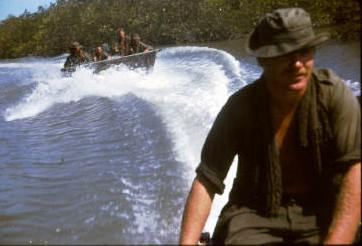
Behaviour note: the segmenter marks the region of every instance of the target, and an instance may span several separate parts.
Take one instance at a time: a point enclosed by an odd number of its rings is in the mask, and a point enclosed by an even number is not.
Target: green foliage
[[[76,40],[90,50],[105,42],[111,44],[116,42],[116,32],[119,27],[124,27],[129,34],[140,33],[144,41],[153,45],[172,44],[220,40],[239,38],[250,32],[258,21],[260,17],[276,8],[283,7],[297,6],[305,8],[311,15],[316,27],[334,26],[332,30],[334,37],[341,38],[360,38],[360,6],[358,0],[320,0],[316,1],[312,0],[68,0],[58,0],[47,8],[39,7],[38,11],[34,13],[25,12],[19,17],[11,16],[0,23],[0,58],[11,58],[23,56],[30,54],[37,55],[55,55],[67,52],[67,47],[71,42]]]

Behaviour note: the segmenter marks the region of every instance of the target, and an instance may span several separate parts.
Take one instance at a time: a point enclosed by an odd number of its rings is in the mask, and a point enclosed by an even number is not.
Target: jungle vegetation
[[[0,22],[0,58],[14,58],[29,55],[54,56],[68,51],[68,47],[71,42],[76,40],[87,48],[94,47],[103,43],[113,44],[116,40],[116,32],[119,27],[124,27],[128,33],[139,33],[144,41],[153,45],[170,45],[241,38],[251,31],[263,14],[280,7],[300,6],[309,12],[316,27],[333,27],[332,35],[336,38],[345,39],[360,39],[360,5],[358,0],[237,0],[57,0],[46,8],[39,5],[37,12],[31,13],[27,11],[17,17],[11,16]]]

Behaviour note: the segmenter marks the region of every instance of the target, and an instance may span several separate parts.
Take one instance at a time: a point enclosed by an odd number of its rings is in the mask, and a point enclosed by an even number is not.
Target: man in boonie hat
[[[83,49],[84,47],[81,45],[76,40],[69,45],[69,50],[70,54],[65,61],[63,71],[68,70],[75,70],[75,66],[89,62],[91,60],[89,56]]]
[[[75,41],[73,42],[69,45],[69,50],[76,50],[80,48],[82,46],[78,43],[80,42]]]
[[[130,42],[129,49],[129,53],[130,55],[133,54],[150,51],[151,49],[152,51],[153,47],[142,42],[141,43],[141,38],[139,34],[138,33],[134,33],[136,34],[133,34]]]
[[[284,8],[265,15],[248,38],[246,44],[246,49],[249,54],[256,57],[263,70],[262,76],[232,95],[219,113],[207,137],[202,150],[200,163],[196,170],[197,174],[188,197],[182,222],[180,244],[195,244],[198,240],[211,208],[212,201],[215,193],[223,193],[224,187],[223,183],[234,157],[238,156],[237,174],[227,203],[220,214],[212,239],[213,243],[234,244],[302,243],[307,244],[349,244],[354,242],[360,218],[361,175],[360,177],[361,127],[360,104],[351,91],[335,73],[326,69],[314,69],[314,59],[315,47],[326,41],[330,35],[326,33],[315,34],[309,14],[301,8]]]

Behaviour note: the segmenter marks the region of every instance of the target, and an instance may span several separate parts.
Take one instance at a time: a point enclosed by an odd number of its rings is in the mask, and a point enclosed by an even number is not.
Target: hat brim
[[[287,42],[262,46],[255,49],[250,49],[250,42],[252,42],[253,37],[253,33],[247,37],[245,44],[245,49],[248,54],[256,57],[265,58],[269,58],[281,56],[306,47],[314,47],[321,44],[330,39],[330,34],[324,32],[308,38],[301,40],[295,40]]]

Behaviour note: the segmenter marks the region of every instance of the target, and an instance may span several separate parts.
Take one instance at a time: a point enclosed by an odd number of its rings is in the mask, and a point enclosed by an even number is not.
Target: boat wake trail
[[[161,120],[165,127],[173,146],[176,161],[185,163],[187,174],[185,178],[188,182],[184,187],[190,187],[194,174],[194,169],[199,162],[200,151],[205,138],[218,112],[229,96],[236,88],[240,88],[245,85],[244,76],[247,72],[242,69],[236,59],[226,52],[210,48],[194,47],[179,47],[164,49],[158,53],[153,70],[149,72],[142,69],[131,70],[125,66],[116,66],[96,74],[90,69],[82,68],[73,73],[71,77],[62,77],[59,71],[62,65],[59,60],[53,61],[51,65],[34,66],[32,70],[32,79],[34,83],[32,90],[27,92],[20,101],[6,108],[4,114],[5,121],[12,121],[40,117],[44,117],[55,108],[64,107],[69,108],[68,103],[79,108],[84,106],[82,102],[94,97],[106,99],[125,107],[129,107],[124,103],[129,103],[130,98],[136,98],[150,105]],[[139,228],[152,228],[154,222],[140,218],[149,211],[144,207],[136,206],[132,210],[137,211]],[[227,199],[221,197],[219,201],[215,201],[216,210],[207,225],[207,230],[211,231],[217,219],[217,214]],[[173,227],[179,228],[180,218],[174,218]],[[155,218],[162,217],[159,212],[153,211]],[[179,206],[180,214],[184,206]]]

